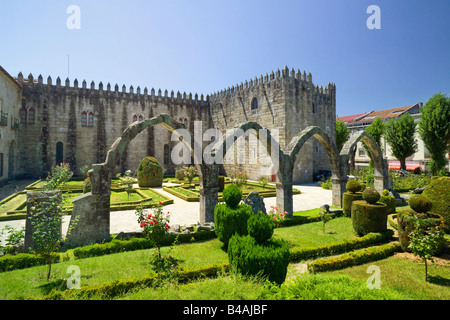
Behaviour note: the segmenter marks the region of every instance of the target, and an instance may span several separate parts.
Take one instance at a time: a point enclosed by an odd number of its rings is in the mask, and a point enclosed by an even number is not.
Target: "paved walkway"
[[[294,185],[294,188],[299,189],[302,193],[293,196],[293,211],[301,211],[317,208],[325,204],[331,205],[331,190],[326,190],[315,184]],[[169,198],[174,199],[174,203],[164,207],[165,212],[170,212],[170,223],[182,225],[189,224],[197,224],[199,221],[199,202],[187,202],[166,192],[160,188],[153,188],[162,194],[167,195]],[[110,233],[115,234],[121,232],[136,232],[141,230],[137,222],[137,218],[134,210],[128,210],[124,211],[119,211],[111,212],[110,219]],[[0,222],[0,231],[6,224],[18,229],[25,226],[25,220],[20,220],[4,221]],[[271,206],[276,206],[276,197],[264,198],[266,210],[270,212]],[[63,220],[63,234],[67,232],[68,225],[70,221],[70,216],[65,216]]]

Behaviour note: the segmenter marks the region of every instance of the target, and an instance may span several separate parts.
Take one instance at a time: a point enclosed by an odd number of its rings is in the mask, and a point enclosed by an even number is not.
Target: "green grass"
[[[8,201],[0,205],[0,215],[5,215],[8,213],[7,212],[16,210],[20,207],[24,206],[26,202],[26,194],[22,193],[18,193],[20,194],[17,194]]]
[[[325,233],[323,232],[322,227],[323,226],[322,222],[317,222],[282,228],[276,228],[273,236],[284,239],[292,246],[299,246],[303,247],[318,246],[326,244],[350,239],[351,238],[356,237],[352,227],[351,219],[347,217],[340,217],[327,222],[325,226]]]

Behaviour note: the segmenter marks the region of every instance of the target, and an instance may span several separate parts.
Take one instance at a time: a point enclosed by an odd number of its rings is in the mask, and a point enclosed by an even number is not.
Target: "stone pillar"
[[[343,195],[346,191],[346,189],[347,179],[343,178],[332,178],[332,206],[342,207],[343,201]]]
[[[291,218],[293,215],[293,192],[292,183],[283,183],[277,182],[276,185],[276,205],[278,209],[278,212],[281,213],[288,212],[287,217]]]
[[[203,164],[197,167],[199,171],[200,187],[199,186],[200,194],[200,223],[202,224],[208,222],[214,222],[214,212],[215,206],[218,202],[218,190],[219,192],[218,182],[219,166],[216,164],[209,165]]]
[[[30,219],[30,215],[33,207],[34,208],[45,206],[56,200],[57,201],[62,202],[62,194],[60,190],[54,190],[50,191],[35,191],[27,192],[27,213],[25,225],[25,232],[24,247],[26,252],[30,249],[34,249],[33,238],[33,230]],[[62,234],[62,223],[60,226],[60,234]]]
[[[110,240],[110,195],[93,195],[89,192],[73,199],[73,209],[69,226],[69,231],[65,243],[65,247],[70,247],[79,246],[102,242]]]

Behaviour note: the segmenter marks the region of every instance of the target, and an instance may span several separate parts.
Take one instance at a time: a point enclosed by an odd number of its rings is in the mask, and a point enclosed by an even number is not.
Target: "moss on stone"
[[[139,187],[159,187],[162,185],[163,177],[163,169],[159,162],[153,157],[145,157],[140,163],[137,171],[137,175],[138,183]]]

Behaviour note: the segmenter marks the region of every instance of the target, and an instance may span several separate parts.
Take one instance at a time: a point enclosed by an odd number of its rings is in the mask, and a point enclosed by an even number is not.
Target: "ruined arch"
[[[98,164],[93,164],[92,169],[88,172],[91,182],[91,192],[85,194],[73,200],[73,210],[69,228],[73,228],[66,241],[67,246],[78,245],[109,240],[110,236],[110,203],[111,181],[117,160],[120,159],[131,141],[142,131],[159,124],[180,137],[182,136],[176,130],[185,129],[185,125],[176,121],[166,114],[158,115],[160,116],[130,124],[120,137],[113,143],[108,152],[104,163]],[[200,183],[202,186],[203,168],[195,161],[199,173]],[[196,156],[190,144],[180,139],[190,150],[193,157]]]
[[[368,148],[369,154],[372,160],[374,169],[374,187],[377,191],[381,193],[385,189],[390,189],[389,184],[388,167],[387,160],[383,157],[383,153],[377,143],[364,131],[361,131],[351,136],[349,140],[345,143],[340,153],[340,156],[342,164],[343,175],[346,179],[349,172],[349,165],[348,163],[351,156],[352,151],[358,142],[360,141],[364,142],[366,147]]]

